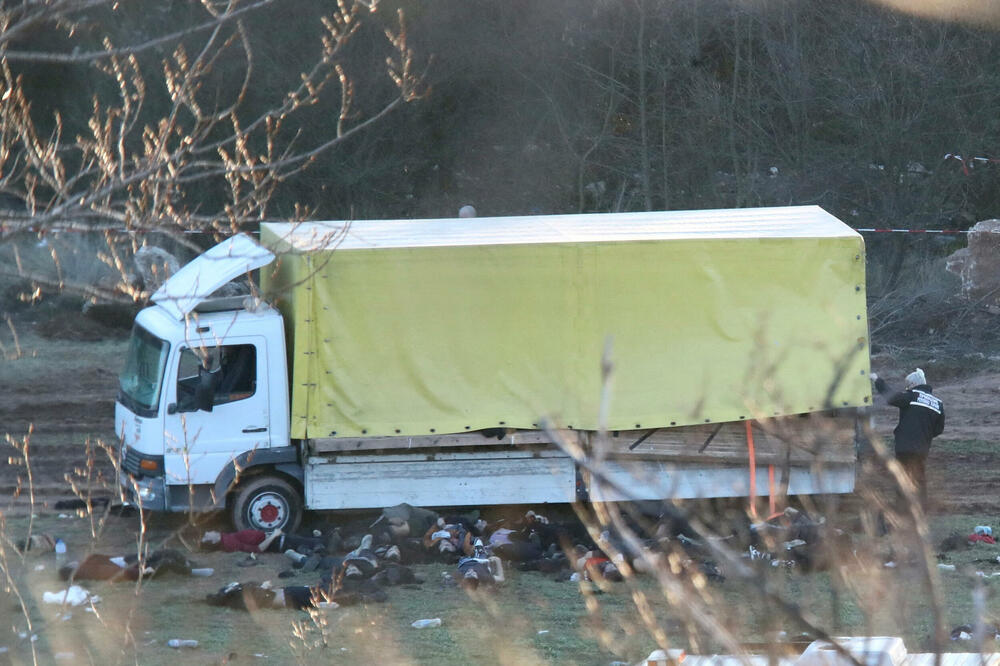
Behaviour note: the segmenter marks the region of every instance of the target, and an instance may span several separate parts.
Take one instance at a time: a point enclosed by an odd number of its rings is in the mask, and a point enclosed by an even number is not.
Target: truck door
[[[261,337],[226,338],[226,344],[218,346],[181,347],[174,357],[175,380],[168,388],[168,403],[165,427],[165,453],[164,464],[167,484],[203,484],[214,483],[219,473],[230,460],[242,453],[270,446],[266,351],[265,339]],[[213,391],[211,411],[197,408],[196,395],[201,376],[207,370],[212,376]]]

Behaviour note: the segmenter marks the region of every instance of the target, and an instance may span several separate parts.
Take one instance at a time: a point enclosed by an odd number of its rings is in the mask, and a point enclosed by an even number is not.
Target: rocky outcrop
[[[992,312],[1000,313],[1000,218],[978,222],[968,233],[968,246],[955,252],[947,258],[946,269],[962,278],[962,297],[981,302]]]

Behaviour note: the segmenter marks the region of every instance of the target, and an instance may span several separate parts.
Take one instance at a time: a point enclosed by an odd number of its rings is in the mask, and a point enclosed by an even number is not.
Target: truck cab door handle
[[[258,433],[267,431],[267,427],[247,427],[242,430],[243,433]]]

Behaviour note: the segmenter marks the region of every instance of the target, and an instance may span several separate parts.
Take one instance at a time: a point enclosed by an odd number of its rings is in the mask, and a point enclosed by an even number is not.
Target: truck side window
[[[182,350],[178,370],[177,397],[178,411],[190,411],[195,409],[195,392],[198,382],[198,368],[204,363],[210,372],[217,374],[217,379],[213,405],[219,405],[244,399],[254,395],[256,388],[256,348],[251,344],[192,349],[188,348]]]

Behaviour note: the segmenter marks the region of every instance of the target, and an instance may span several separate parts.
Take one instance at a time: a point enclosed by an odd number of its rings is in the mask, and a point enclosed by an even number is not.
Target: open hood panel
[[[177,319],[184,319],[195,307],[218,289],[235,278],[272,262],[276,255],[262,247],[247,234],[239,234],[225,240],[188,263],[166,281],[154,294],[151,300],[165,309]]]

